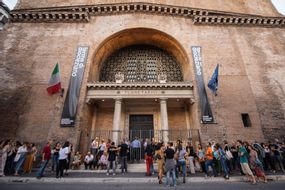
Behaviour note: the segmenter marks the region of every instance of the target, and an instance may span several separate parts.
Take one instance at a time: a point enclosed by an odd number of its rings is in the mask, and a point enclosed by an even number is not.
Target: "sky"
[[[285,0],[271,0],[272,2],[275,6],[278,11],[284,15],[285,15]]]
[[[278,11],[284,15],[285,15],[285,0],[271,0],[272,2],[275,6]],[[4,3],[11,9],[13,9],[16,4],[18,0],[3,0]]]
[[[16,4],[18,0],[3,0],[4,3],[11,9],[13,9]]]

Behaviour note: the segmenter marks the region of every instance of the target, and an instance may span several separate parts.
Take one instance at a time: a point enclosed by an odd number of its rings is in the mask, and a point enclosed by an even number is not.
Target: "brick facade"
[[[285,40],[283,23],[284,18],[279,15],[268,0],[228,1],[224,4],[219,1],[200,1],[179,1],[175,2],[155,1],[150,2],[164,5],[198,8],[203,8],[203,12],[212,13],[207,9],[232,13],[250,14],[264,16],[261,25],[250,23],[255,21],[248,21],[251,26],[229,25],[225,23],[214,25],[205,23],[197,24],[193,18],[173,15],[153,14],[132,11],[120,14],[111,14],[92,16],[88,17],[88,21],[66,22],[59,19],[54,23],[37,21],[30,23],[25,21],[8,23],[4,30],[0,32],[0,74],[0,113],[1,117],[0,126],[0,138],[16,138],[20,140],[26,140],[42,144],[49,138],[62,141],[67,139],[85,151],[91,138],[92,122],[96,121],[95,130],[111,130],[113,125],[114,105],[112,101],[104,108],[99,108],[94,116],[94,105],[86,104],[87,83],[97,81],[102,62],[114,51],[128,45],[144,43],[156,45],[174,55],[182,66],[184,81],[191,82],[194,86],[195,103],[185,105],[175,109],[170,106],[168,111],[169,127],[173,129],[187,129],[185,110],[189,117],[189,126],[193,129],[200,129],[202,141],[211,139],[216,140],[226,139],[230,140],[241,139],[252,141],[276,138],[284,138],[285,112],[284,96],[285,52],[284,46]],[[76,126],[72,128],[60,128],[59,123],[66,93],[62,99],[59,95],[49,96],[46,91],[47,83],[54,65],[58,62],[60,67],[62,86],[67,90],[76,49],[78,45],[88,45],[90,49],[82,85],[77,112]],[[220,63],[219,89],[217,98],[207,91],[215,119],[216,124],[204,125],[200,123],[200,110],[191,51],[193,45],[198,45],[202,47],[202,55],[205,83],[209,80],[217,63]],[[95,5],[101,1],[90,1],[78,0],[71,4],[61,0],[35,1],[22,0],[18,5],[17,9],[60,6],[87,5]],[[160,128],[160,116],[159,103],[148,110],[138,110],[145,113],[150,112],[156,115],[156,126]],[[241,118],[241,113],[248,113],[253,127],[244,128]],[[131,106],[123,106],[121,124],[122,130],[127,124],[126,118]],[[267,24],[265,19],[275,19],[273,23]],[[133,1],[119,1],[123,3],[129,3]],[[106,3],[113,4],[114,0]]]

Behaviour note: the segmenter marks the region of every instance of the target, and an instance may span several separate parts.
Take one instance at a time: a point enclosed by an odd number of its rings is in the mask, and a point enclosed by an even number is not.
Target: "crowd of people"
[[[211,176],[216,177],[221,175],[228,180],[233,173],[240,173],[247,176],[249,180],[254,184],[258,181],[268,182],[264,171],[275,173],[278,170],[284,172],[285,160],[285,142],[280,142],[276,139],[274,143],[270,142],[266,143],[251,143],[239,141],[232,143],[225,141],[221,143],[212,142],[208,142],[204,148],[201,144],[194,144],[177,140],[175,143],[171,142],[166,143],[152,139],[146,139],[142,142],[140,139],[136,138],[131,142],[124,140],[117,145],[109,139],[105,143],[105,140],[96,137],[90,144],[90,150],[83,158],[78,151],[73,153],[73,145],[67,141],[62,144],[58,142],[54,144],[52,141],[47,142],[42,151],[38,151],[35,144],[26,142],[22,143],[9,140],[0,142],[0,176],[11,175],[18,176],[20,171],[26,173],[31,173],[33,167],[38,157],[40,160],[40,166],[37,171],[36,177],[41,178],[49,161],[51,160],[51,170],[55,172],[55,177],[60,178],[67,174],[70,165],[73,169],[79,169],[83,162],[85,169],[106,169],[106,175],[116,175],[116,169],[120,162],[121,173],[124,174],[128,172],[128,161],[139,161],[143,158],[146,164],[146,175],[149,176],[155,174],[154,165],[155,161],[157,165],[158,181],[161,185],[164,177],[167,185],[177,186],[177,177],[182,176],[183,183],[186,183],[186,175],[193,175],[197,172],[203,172],[206,178]]]

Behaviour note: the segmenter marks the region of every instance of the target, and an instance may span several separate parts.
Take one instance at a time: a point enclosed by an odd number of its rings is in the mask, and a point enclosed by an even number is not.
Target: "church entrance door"
[[[130,115],[129,124],[129,138],[132,142],[137,136],[140,140],[144,141],[146,138],[150,139],[154,137],[153,132],[154,128],[153,123],[153,115]]]
[[[134,156],[140,159],[144,158],[144,148],[143,146],[146,138],[151,139],[154,137],[153,115],[130,115],[129,122],[129,138],[131,142],[136,138],[141,142],[141,145],[140,150],[137,156],[133,155],[131,155],[131,157],[135,157]],[[133,150],[132,152],[131,150],[131,154],[134,154]]]

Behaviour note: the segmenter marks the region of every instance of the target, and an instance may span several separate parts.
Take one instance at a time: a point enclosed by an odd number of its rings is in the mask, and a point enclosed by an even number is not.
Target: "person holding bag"
[[[197,154],[196,152],[198,159],[198,161],[201,167],[202,172],[206,174],[205,165],[205,154],[204,150],[203,150],[201,145],[199,144],[198,143]]]
[[[59,166],[56,171],[56,178],[62,178],[63,176],[64,170],[66,167],[69,151],[69,145],[70,145],[69,141],[66,141],[61,149],[60,148],[59,155]]]
[[[13,175],[17,176],[19,175],[19,171],[21,168],[25,160],[27,151],[27,144],[29,143],[25,142],[24,141],[23,145],[18,148],[17,154],[14,160],[15,163],[16,161],[15,174]]]

